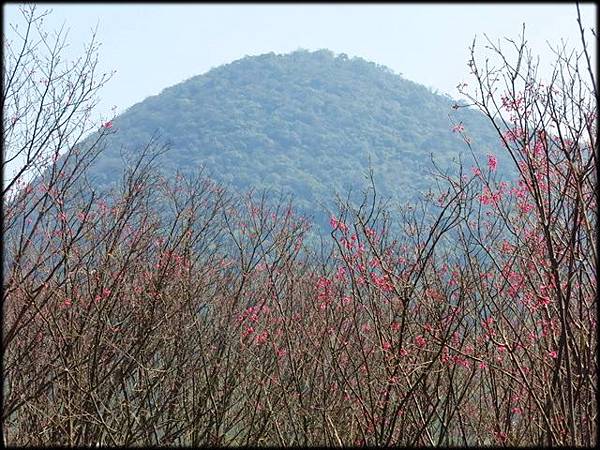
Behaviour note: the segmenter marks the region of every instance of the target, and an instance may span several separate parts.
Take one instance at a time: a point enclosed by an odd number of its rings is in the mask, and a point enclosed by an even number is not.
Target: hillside
[[[360,191],[365,185],[365,175],[370,159],[380,193],[402,202],[430,186],[431,155],[444,167],[460,153],[467,155],[466,145],[451,129],[450,113],[456,122],[462,121],[474,141],[476,150],[486,155],[496,145],[497,139],[480,113],[463,108],[456,111],[450,107],[456,102],[449,97],[435,94],[425,87],[405,79],[385,67],[360,59],[321,50],[316,52],[298,51],[284,55],[269,54],[244,58],[178,84],[131,107],[113,121],[116,132],[109,140],[107,150],[92,167],[92,174],[97,186],[102,187],[114,182],[122,169],[120,148],[135,152],[157,132],[170,149],[160,162],[166,175],[178,169],[192,173],[204,165],[211,176],[238,189],[253,187],[293,193],[297,206],[310,213],[321,211],[321,205],[330,205],[335,193],[346,194],[349,189]]]

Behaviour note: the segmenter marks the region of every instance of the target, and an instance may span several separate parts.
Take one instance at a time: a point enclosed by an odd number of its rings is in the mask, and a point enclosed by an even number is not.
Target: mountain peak
[[[270,53],[242,58],[170,87],[130,108],[113,122],[118,132],[109,138],[107,150],[91,169],[100,187],[114,182],[122,167],[117,151],[123,146],[136,153],[157,131],[172,148],[161,160],[161,168],[168,174],[178,170],[194,173],[204,166],[209,175],[237,189],[262,188],[292,193],[300,207],[308,211],[316,210],[336,193],[344,194],[350,189],[360,192],[365,183],[365,174],[371,164],[380,193],[398,201],[408,200],[429,187],[432,155],[443,168],[467,149],[461,139],[451,131],[452,123],[448,114],[454,114],[454,122],[463,122],[475,141],[475,148],[485,152],[495,141],[495,135],[480,113],[466,109],[453,112],[451,98],[432,93],[428,88],[403,78],[385,66],[325,49],[313,51],[300,50],[285,54]]]

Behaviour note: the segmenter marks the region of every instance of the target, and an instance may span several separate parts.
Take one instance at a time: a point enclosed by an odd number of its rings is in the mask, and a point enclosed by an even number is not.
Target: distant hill
[[[440,166],[447,166],[462,152],[471,166],[465,144],[451,129],[449,114],[462,123],[473,138],[475,148],[483,155],[497,147],[498,139],[481,113],[465,108],[453,111],[454,100],[395,74],[388,68],[360,58],[350,58],[324,50],[312,52],[301,50],[286,55],[269,54],[243,58],[173,86],[131,107],[112,122],[117,133],[109,138],[107,149],[93,165],[91,175],[100,189],[117,180],[122,170],[121,147],[135,152],[157,132],[172,149],[161,159],[161,166],[167,175],[178,169],[192,173],[204,165],[209,175],[238,189],[253,187],[293,193],[298,207],[310,213],[322,213],[321,204],[331,205],[335,191],[343,195],[351,188],[359,192],[366,185],[365,174],[371,162],[379,193],[401,202],[430,187],[431,153]]]

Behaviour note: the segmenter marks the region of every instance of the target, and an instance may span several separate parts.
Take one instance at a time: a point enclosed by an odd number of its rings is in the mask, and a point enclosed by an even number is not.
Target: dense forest
[[[461,123],[472,141],[475,153],[483,159],[487,153],[496,151],[500,142],[493,129],[480,112],[466,108],[454,109],[455,101],[401,77],[384,66],[324,50],[312,52],[302,50],[284,55],[269,54],[241,59],[185,81],[135,105],[113,120],[114,135],[106,140],[107,147],[91,170],[98,188],[117,181],[124,165],[120,151],[135,153],[154,136],[161,142],[169,144],[169,151],[159,159],[165,174],[172,174],[178,170],[192,174],[205,167],[205,174],[242,191],[251,188],[294,194],[296,207],[319,218],[323,206],[330,207],[335,194],[345,195],[351,190],[359,194],[367,184],[365,176],[372,167],[379,193],[397,202],[411,200],[431,187],[432,157],[437,164],[455,172],[459,154],[470,166],[474,162],[460,135],[451,129]]]

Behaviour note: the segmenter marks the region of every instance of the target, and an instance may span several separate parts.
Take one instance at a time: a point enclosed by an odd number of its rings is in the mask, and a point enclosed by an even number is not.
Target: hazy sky
[[[114,104],[118,112],[169,86],[245,56],[270,52],[285,53],[301,48],[312,50],[324,48],[364,58],[389,67],[407,78],[456,97],[456,85],[461,81],[468,81],[468,48],[476,34],[483,44],[483,33],[495,39],[506,37],[517,38],[525,21],[526,35],[533,49],[544,58],[552,56],[546,42],[557,43],[561,37],[574,44],[579,41],[575,4],[373,4],[353,5],[336,4],[314,5],[292,4],[271,5],[263,4],[76,4],[41,4],[40,8],[54,10],[45,22],[49,30],[64,24],[69,28],[70,56],[79,55],[93,28],[98,24],[98,40],[103,43],[100,55],[102,72],[116,69],[117,73],[101,93],[102,102],[100,112],[107,113]],[[590,2],[581,6],[585,26],[595,27],[596,6]],[[18,18],[17,4],[4,5],[4,28]]]

